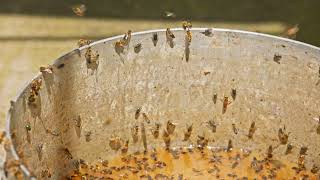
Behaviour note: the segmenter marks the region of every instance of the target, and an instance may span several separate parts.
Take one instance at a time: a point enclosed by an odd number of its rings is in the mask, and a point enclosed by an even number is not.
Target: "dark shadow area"
[[[0,9],[0,13],[13,14],[43,15],[50,16],[75,16],[71,10],[72,5],[82,3],[86,4],[88,10],[85,17],[103,18],[136,19],[164,19],[164,12],[169,11],[174,12],[178,19],[186,19],[206,21],[245,22],[281,21],[290,24],[300,24],[300,31],[296,39],[320,46],[320,35],[316,32],[320,32],[320,25],[319,21],[320,15],[320,0],[314,0],[242,0],[238,1],[232,0],[146,0],[120,0],[116,1],[112,0],[43,0],[5,0],[1,4]]]

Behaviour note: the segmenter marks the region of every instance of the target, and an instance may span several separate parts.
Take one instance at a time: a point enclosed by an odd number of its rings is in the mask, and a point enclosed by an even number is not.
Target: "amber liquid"
[[[151,152],[143,153],[138,153],[118,156],[108,162],[103,164],[99,162],[93,165],[89,165],[81,164],[79,170],[70,175],[71,179],[81,179],[82,175],[88,178],[99,179],[97,178],[108,179],[158,179],[196,180],[213,179],[287,179],[299,179],[303,178],[312,179],[317,179],[316,175],[305,169],[301,170],[297,170],[298,164],[287,162],[271,158],[266,158],[265,154],[234,149],[229,151],[221,150],[190,148],[181,148],[177,150],[171,150],[157,149]]]

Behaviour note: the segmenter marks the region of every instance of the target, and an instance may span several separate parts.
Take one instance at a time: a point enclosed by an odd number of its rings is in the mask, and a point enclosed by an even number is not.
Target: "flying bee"
[[[203,32],[200,32],[204,35],[210,37],[212,37],[213,33],[212,34],[212,29],[207,29]]]
[[[279,128],[278,133],[278,137],[281,144],[287,144],[288,140],[289,134],[286,134],[285,131],[284,133],[285,127],[283,131],[282,128]]]
[[[171,40],[175,38],[175,36],[170,29],[171,28],[167,28],[166,30],[166,34],[167,40]]]
[[[73,157],[69,149],[65,147],[66,148],[62,148],[62,150],[65,155],[67,159],[73,159]]]
[[[285,155],[287,155],[291,153],[293,148],[292,144],[288,143],[290,144],[287,144],[287,149],[286,147]]]
[[[129,29],[122,39],[122,42],[124,46],[128,46],[130,42],[131,38],[131,35],[132,31],[130,30]]]
[[[136,110],[135,114],[135,118],[136,120],[140,117],[141,107],[140,107]]]
[[[167,11],[164,12],[166,18],[175,18],[176,16],[177,15],[173,12]]]
[[[224,114],[226,111],[229,104],[231,104],[231,101],[228,100],[230,99],[226,96],[224,96],[223,103],[222,113]]]
[[[138,138],[139,126],[138,125],[134,125],[136,126],[132,127],[131,131],[132,137],[134,143],[138,142],[139,136]]]
[[[190,140],[189,139],[190,137],[193,129],[193,125],[191,123],[191,125],[187,127],[187,131],[184,133],[184,141]]]
[[[234,133],[237,134],[238,134],[238,129],[237,129],[235,124],[233,122],[232,124],[232,128]]]
[[[152,38],[153,45],[156,46],[158,41],[158,34],[157,33],[153,33]]]
[[[134,51],[135,53],[139,53],[140,52],[142,48],[142,44],[140,43],[136,44],[134,47]]]
[[[165,143],[166,148],[168,151],[170,147],[171,139],[169,133],[165,130],[164,129],[162,136],[163,139]]]
[[[169,134],[173,134],[173,133],[175,129],[176,125],[169,120],[168,122],[167,120],[167,124],[166,129],[168,133]]]
[[[284,33],[285,36],[289,38],[295,39],[296,37],[296,35],[300,29],[299,30],[299,25],[297,24],[292,27],[287,28]]]
[[[192,39],[192,35],[190,30],[187,30],[186,33],[186,40],[188,44],[190,44]]]
[[[251,139],[252,139],[253,135],[255,132],[257,128],[256,129],[255,122],[253,121],[250,126],[248,134],[248,138]]]
[[[215,120],[210,120],[209,122],[208,120],[208,125],[212,132],[215,133],[216,131],[217,126],[215,122],[213,121]]]
[[[278,54],[275,54],[273,59],[276,63],[280,64],[280,59],[281,61],[282,56]]]
[[[146,114],[147,113],[142,113],[144,120],[145,121],[149,124],[150,122],[150,120]]]
[[[217,97],[217,93],[214,93],[212,99],[213,103],[216,104],[218,98]]]
[[[155,139],[156,137],[156,140],[159,136],[160,124],[158,123],[156,123],[155,126],[151,131]]]
[[[231,96],[234,101],[236,99],[236,95],[237,95],[236,89],[232,89],[231,92]]]
[[[182,24],[183,29],[186,30],[190,30],[192,27],[192,25],[190,21],[183,21]]]
[[[87,9],[85,5],[83,4],[77,4],[79,5],[74,5],[72,8],[72,10],[76,15],[81,17],[84,16]]]
[[[119,40],[115,42],[115,50],[117,54],[120,54],[124,52],[124,44],[123,40]]]
[[[85,57],[88,64],[94,63],[98,63],[97,62],[99,58],[99,56],[98,51],[95,51],[95,52],[90,48],[92,47],[88,47],[85,54]]]
[[[127,140],[124,145],[121,149],[121,151],[123,154],[127,153],[129,144],[129,140]]]
[[[113,137],[112,136],[109,140],[109,144],[110,148],[116,151],[117,151],[121,148],[122,142],[121,138],[117,136]]]
[[[232,140],[229,139],[228,144],[226,151],[229,152],[231,152],[233,148]]]
[[[52,74],[53,72],[53,67],[50,65],[46,65],[48,66],[40,66],[39,71],[40,69],[41,74],[42,73]]]
[[[90,40],[84,39],[80,39],[77,44],[78,44],[79,48],[83,46],[91,44],[93,42]]]

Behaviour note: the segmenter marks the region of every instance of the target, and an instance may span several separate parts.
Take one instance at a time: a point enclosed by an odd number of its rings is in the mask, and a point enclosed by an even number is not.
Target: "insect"
[[[233,148],[232,140],[229,140],[228,143],[227,149],[226,150],[227,152],[231,152]]]
[[[123,41],[121,40],[119,40],[115,42],[115,50],[117,54],[119,54],[123,53],[124,49],[124,45],[125,46]]]
[[[74,5],[72,8],[72,10],[76,15],[81,17],[84,16],[87,9],[85,5],[83,4],[76,4],[78,5]]]
[[[167,120],[167,124],[166,129],[168,133],[169,134],[173,134],[173,133],[175,129],[176,125],[169,120],[168,122]]]
[[[256,129],[255,122],[252,122],[249,129],[248,136],[249,139],[253,138],[253,134],[254,134],[257,128]]]
[[[292,144],[288,143],[290,144],[287,144],[287,147],[285,153],[287,155],[291,153],[293,148]]]
[[[232,89],[231,92],[231,96],[233,99],[234,101],[236,98],[237,93],[236,89]]]
[[[88,47],[85,54],[86,62],[89,64],[93,63],[97,63],[97,62],[99,58],[99,56],[98,51],[94,51],[90,48],[92,47]]]
[[[145,121],[149,124],[150,122],[150,120],[146,114],[147,113],[142,113],[144,120]]]
[[[116,151],[117,151],[121,148],[122,142],[121,138],[117,136],[114,136],[109,139],[109,144],[110,148]]]
[[[127,154],[129,144],[129,140],[127,140],[124,144],[124,145],[121,149],[121,153],[125,154],[126,152]]]
[[[278,54],[275,54],[273,59],[276,63],[280,64],[280,59],[281,61],[282,56]]]
[[[255,170],[256,173],[259,173],[263,168],[263,167],[258,161],[256,157],[253,157],[253,159],[251,163],[251,168]]]
[[[298,159],[298,163],[297,161],[298,166],[298,170],[300,171],[305,169],[305,155],[300,155]]]
[[[193,129],[193,125],[192,124],[189,126],[187,126],[187,130],[184,134],[184,141],[190,140],[189,139],[190,137]]]
[[[168,151],[170,147],[171,139],[169,133],[165,130],[164,129],[162,136],[163,139],[165,143],[166,148]]]
[[[153,33],[152,38],[153,45],[156,46],[158,41],[158,34],[157,33]]]
[[[312,169],[311,167],[311,172],[314,174],[318,173],[318,172],[320,169],[316,164],[313,164]]]
[[[223,103],[222,113],[224,114],[226,111],[229,104],[231,104],[231,101],[228,100],[230,99],[226,96],[224,96]]]
[[[183,29],[186,30],[190,30],[192,27],[192,25],[190,21],[183,21],[182,24]]]
[[[151,131],[154,137],[154,138],[158,138],[159,136],[160,124],[158,123],[156,123],[155,126]]]
[[[135,112],[135,118],[136,120],[140,117],[141,107],[139,107]]]
[[[238,134],[238,129],[237,129],[235,124],[233,122],[232,126],[233,132],[236,134]]]
[[[33,103],[35,102],[37,97],[38,97],[40,89],[41,89],[42,81],[42,79],[36,79],[32,81],[31,84],[30,94],[28,98],[28,103]]]
[[[166,30],[166,34],[167,40],[171,40],[175,38],[175,36],[170,29],[171,28],[167,28]]]
[[[62,150],[65,155],[67,159],[73,159],[73,157],[71,153],[68,148],[64,147],[66,148],[62,148]]]
[[[42,154],[43,144],[40,144],[36,146],[36,150],[38,155],[39,160],[43,159],[42,158]]]
[[[175,18],[176,16],[177,15],[173,12],[167,11],[164,12],[165,16],[165,17],[170,18]]]
[[[3,141],[4,142],[6,136],[6,132],[5,131],[1,131],[0,136],[0,145]]]
[[[79,42],[77,43],[79,47],[79,48],[83,46],[91,44],[93,42],[90,40],[85,39],[81,39],[77,41]]]
[[[40,68],[39,68],[41,73],[45,73],[52,74],[53,72],[53,67],[50,65],[46,66],[40,66]]]
[[[217,126],[215,122],[213,121],[215,120],[210,120],[209,122],[208,120],[208,125],[212,132],[215,133],[216,131]]]
[[[304,146],[303,145],[300,149],[299,155],[301,156],[302,155],[308,155],[306,154],[308,149],[308,148]]]
[[[273,156],[273,149],[272,145],[269,145],[267,152],[267,159],[271,159]]]
[[[283,131],[282,128],[279,128],[278,133],[278,137],[281,144],[287,144],[288,140],[289,134],[286,134],[285,131],[284,133],[285,127]]]
[[[133,140],[134,143],[138,142],[138,138],[139,126],[135,125],[136,126],[132,127],[131,132]]]
[[[31,126],[32,125],[28,124],[26,126],[25,124],[25,128],[27,131],[31,131]]]
[[[186,41],[189,45],[190,44],[192,39],[192,35],[190,30],[187,30],[186,33]]]
[[[204,31],[200,33],[204,35],[206,36],[211,37],[212,37],[213,34],[212,29],[207,29]]]
[[[91,141],[91,137],[92,133],[93,132],[89,131],[85,133],[85,138],[86,142],[87,142]]]
[[[213,103],[216,104],[217,100],[217,93],[214,93],[212,99]]]
[[[199,136],[198,134],[197,144],[199,148],[203,148],[207,146],[209,141],[206,137],[205,139],[205,136]]]
[[[141,122],[141,138],[143,142],[143,147],[144,145],[145,152],[147,152],[147,140],[145,127],[143,122]]]
[[[129,29],[122,39],[122,42],[124,46],[128,46],[130,42],[131,38],[132,31],[130,30]]]
[[[140,52],[142,48],[142,44],[140,43],[136,44],[134,47],[134,51],[135,53],[139,53]]]
[[[294,39],[295,37],[296,39],[296,35],[300,29],[299,30],[299,25],[297,24],[292,27],[287,28],[284,33],[286,37]]]

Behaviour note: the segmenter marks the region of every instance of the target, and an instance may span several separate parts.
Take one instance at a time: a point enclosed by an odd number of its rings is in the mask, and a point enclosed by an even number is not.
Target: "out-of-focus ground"
[[[0,104],[0,126],[3,127],[5,123],[4,119],[9,106],[9,101],[16,96],[19,91],[33,77],[38,73],[39,66],[50,63],[63,54],[76,48],[78,39],[83,38],[87,38],[96,40],[124,33],[129,29],[136,31],[170,27],[181,27],[181,21],[133,20],[122,20],[110,18],[106,19],[100,19],[88,18],[84,19],[76,17],[48,17],[17,15],[0,15],[0,95],[1,99]],[[257,31],[272,34],[279,34],[284,30],[285,24],[277,22],[243,23],[203,22],[197,21],[192,23],[194,27],[214,27],[238,29],[253,31]]]

